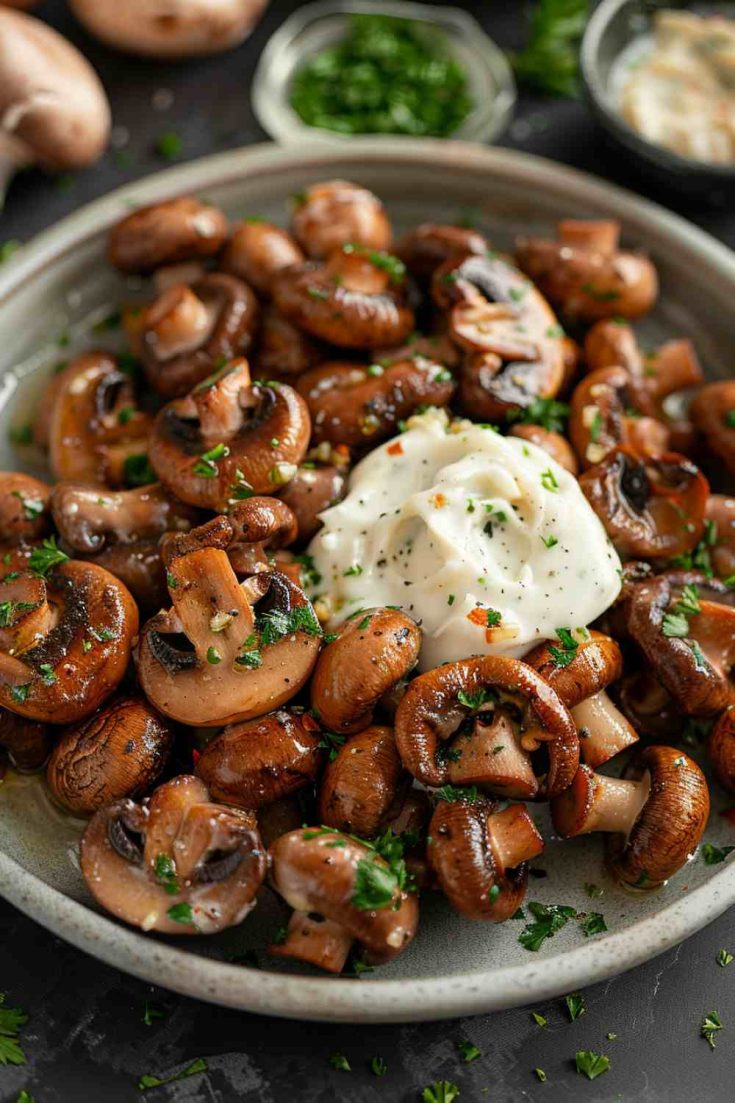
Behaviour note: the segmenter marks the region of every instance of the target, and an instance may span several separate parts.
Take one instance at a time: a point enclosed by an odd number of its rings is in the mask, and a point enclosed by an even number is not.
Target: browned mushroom
[[[111,231],[108,247],[108,258],[111,264],[126,273],[149,272],[163,266],[216,255],[224,243],[228,229],[227,220],[220,210],[191,197],[182,197],[138,209],[117,224]]]
[[[592,326],[585,337],[584,354],[589,370],[622,366],[653,399],[662,399],[670,394],[699,385],[703,380],[702,370],[692,342],[687,338],[672,339],[650,351],[644,351],[640,348],[633,328],[622,318],[600,320]]]
[[[398,814],[411,779],[404,769],[396,747],[392,728],[372,725],[348,739],[337,751],[333,760],[328,763],[320,785],[318,811],[320,822],[337,830],[368,838],[378,835]]]
[[[61,481],[52,490],[50,505],[55,525],[65,545],[77,552],[89,555],[97,553],[110,544],[131,544],[143,540],[153,540],[170,531],[180,532],[187,531],[197,519],[196,511],[171,496],[157,483],[125,491],[103,492],[97,487],[73,481]]]
[[[574,452],[565,437],[558,433],[535,424],[514,424],[509,431],[509,435],[519,437],[532,443],[541,448],[554,458],[558,464],[574,475],[578,474],[579,466]]]
[[[704,527],[704,513],[709,492],[708,481],[692,461],[676,453],[665,453],[659,456],[642,458],[626,448],[619,447],[607,455],[602,462],[584,472],[579,481],[582,491],[602,522],[612,542],[622,556],[652,559],[669,558],[692,551],[701,537]]]
[[[266,849],[279,837],[302,826],[304,822],[304,813],[298,795],[286,797],[260,807],[257,811],[258,828],[263,844]]]
[[[321,730],[307,713],[297,713],[281,709],[261,718],[229,727],[206,746],[197,763],[195,771],[216,799],[246,809],[258,809],[264,805],[280,800],[313,781],[321,763]]]
[[[311,683],[311,704],[321,723],[328,729],[342,734],[358,732],[372,723],[374,711],[383,695],[408,675],[417,663],[421,641],[421,631],[413,620],[398,609],[376,608],[359,611],[346,620],[338,629],[334,640],[326,646],[319,656]]]
[[[365,249],[356,245],[346,245],[332,252],[325,262],[309,262],[282,270],[274,278],[271,286],[275,305],[282,315],[312,336],[344,348],[368,349],[380,345],[400,345],[414,328],[414,314],[408,303],[407,283],[403,263],[390,254]]]
[[[554,829],[564,838],[600,831],[609,833],[606,843],[607,863],[616,879],[629,887],[651,889],[663,884],[692,857],[706,826],[710,804],[706,779],[695,762],[680,750],[669,746],[647,746],[626,767],[620,779],[596,774],[586,766],[581,766],[571,786],[553,801],[551,807]]]
[[[453,371],[459,367],[462,361],[462,352],[443,329],[435,333],[426,335],[416,332],[412,333],[401,346],[374,348],[371,353],[373,364],[384,369],[396,363],[419,357],[438,363]]]
[[[135,322],[134,346],[138,352],[148,380],[156,392],[167,398],[181,397],[234,357],[242,356],[250,349],[258,316],[258,304],[253,292],[245,283],[231,275],[217,272],[206,274],[190,286],[180,283],[170,286],[159,295]]]
[[[557,795],[571,782],[579,762],[579,742],[572,717],[550,684],[529,666],[517,660],[498,656],[486,656],[447,663],[412,680],[394,718],[396,742],[404,765],[423,785],[440,786],[446,783],[476,785],[491,793],[518,799]]]
[[[277,891],[294,910],[283,944],[269,946],[269,953],[310,962],[337,974],[343,967],[353,942],[358,942],[367,964],[381,964],[392,960],[410,945],[418,926],[418,904],[415,896],[405,891],[406,873],[403,861],[389,863],[371,846],[356,839],[325,828],[304,828],[282,836],[269,848],[271,882]]]
[[[613,638],[592,630],[585,638],[575,642],[577,645],[570,662],[564,655],[564,665],[558,664],[558,649],[548,643],[539,644],[523,659],[546,679],[570,711],[579,732],[581,755],[586,765],[596,768],[637,741],[635,730],[605,692],[607,687],[620,678],[623,668],[623,659],[619,646]]]
[[[292,232],[309,257],[321,260],[336,248],[351,242],[377,251],[390,248],[392,237],[390,222],[380,200],[369,190],[344,180],[333,180],[315,184],[295,198],[292,219]]]
[[[99,904],[117,917],[144,930],[179,935],[211,934],[241,922],[255,906],[255,898],[266,873],[266,860],[252,814],[209,802],[207,789],[199,779],[182,774],[158,788],[149,801],[141,805],[124,798],[97,811],[81,839],[81,869],[90,890]]]
[[[218,511],[225,510],[234,502],[252,494],[266,494],[284,485],[294,475],[309,446],[310,420],[305,401],[289,385],[276,383],[251,384],[247,361],[237,359],[209,380],[200,384],[185,398],[176,399],[164,406],[157,416],[150,444],[150,462],[163,485],[180,499],[193,505]]]
[[[610,367],[589,372],[576,387],[572,395],[569,424],[569,434],[576,453],[585,469],[598,463],[621,444],[640,456],[659,455],[670,450],[670,432],[668,426],[654,416],[655,410],[648,394],[623,367]]]
[[[173,745],[173,729],[146,702],[137,697],[121,696],[81,723],[65,730],[54,748],[47,766],[46,776],[49,789],[58,803],[73,814],[90,815],[105,805],[124,797],[137,798],[152,788],[164,769]]]
[[[390,364],[386,369],[379,365],[366,366],[342,362],[330,362],[304,373],[297,382],[297,389],[306,399],[312,420],[314,440],[357,447],[372,445],[393,435],[400,421],[408,417],[423,405],[445,406],[450,400],[456,386],[451,374],[442,364],[419,357]]]
[[[68,560],[50,540],[37,562],[30,556],[31,571],[13,572],[13,577],[0,581],[0,598],[5,626],[0,629],[0,705],[24,717],[57,724],[74,723],[93,712],[121,681],[128,666],[132,644],[138,629],[138,612],[130,593],[115,577],[96,565]],[[47,570],[46,578],[33,573],[33,568]]]
[[[498,802],[484,798],[474,800],[461,798],[451,801],[439,800],[429,826],[428,859],[442,889],[455,910],[473,920],[502,922],[512,917],[523,902],[528,878],[527,862],[544,850],[544,841],[523,805],[513,804],[498,812]]]
[[[471,228],[433,223],[423,223],[403,234],[396,246],[396,252],[413,276],[422,281],[429,281],[438,267],[451,258],[464,257],[468,255],[486,255],[489,250],[488,240],[481,233]]]
[[[262,311],[257,345],[252,360],[255,377],[261,379],[287,381],[320,364],[327,356],[324,346],[309,336],[278,312],[272,304],[267,303]]]
[[[279,227],[260,219],[247,219],[235,225],[220,262],[220,267],[224,271],[238,277],[253,287],[262,295],[269,295],[274,276],[284,268],[302,263],[305,259],[302,251],[288,232]]]
[[[735,575],[735,498],[723,495],[710,495],[707,501],[705,516],[707,522],[714,527],[712,531],[715,537],[710,548],[711,566],[720,578],[728,579]]]
[[[342,500],[347,490],[347,478],[349,466],[349,451],[344,445],[332,446],[328,442],[324,442],[308,453],[294,475],[280,493],[280,499],[292,510],[297,522],[299,543],[308,543],[323,525],[319,516],[326,509]]]
[[[151,417],[137,408],[131,377],[120,370],[116,358],[107,352],[91,352],[75,357],[58,377],[49,429],[50,464],[57,479],[71,479],[114,488],[138,483],[137,468],[145,459],[148,437],[152,423]]]
[[[13,766],[21,772],[35,772],[44,766],[51,751],[52,743],[49,725],[22,718],[5,709],[0,709],[0,747],[5,749]]]
[[[48,533],[49,523],[48,510],[51,487],[29,475],[18,472],[0,472],[0,541],[13,543],[38,540]]]
[[[735,792],[735,703],[730,702],[713,725],[707,740],[707,752],[713,766],[716,777],[722,786],[730,792]]]
[[[567,316],[585,322],[616,316],[635,318],[649,311],[657,298],[658,282],[655,268],[649,259],[641,254],[619,250],[620,225],[616,222],[595,222],[564,220],[557,225],[557,240],[534,237],[518,240],[516,254],[518,263],[544,294]]]
[[[308,679],[317,657],[321,629],[308,599],[294,583],[278,572],[261,571],[240,584],[225,551],[234,539],[233,527],[223,516],[180,539],[185,544],[180,555],[175,544],[167,547],[167,580],[173,607],[154,616],[141,629],[137,662],[140,683],[149,700],[163,713],[189,725],[217,725],[253,719],[283,705],[297,693]],[[202,546],[190,551],[186,549],[199,539]]]
[[[696,428],[704,436],[707,446],[724,464],[730,474],[735,474],[735,380],[726,380],[705,385],[694,398],[689,408],[690,417]]]

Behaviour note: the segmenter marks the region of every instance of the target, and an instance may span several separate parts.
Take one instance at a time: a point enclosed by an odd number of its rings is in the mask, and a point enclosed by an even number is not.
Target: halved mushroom
[[[171,726],[144,701],[137,697],[121,696],[78,725],[64,730],[52,753],[47,766],[46,777],[49,788],[58,803],[73,814],[90,815],[105,805],[124,797],[137,798],[152,788],[166,766],[173,744],[174,734]]]
[[[543,851],[544,841],[523,805],[513,804],[500,811],[498,802],[482,798],[474,801],[438,801],[429,828],[428,859],[443,891],[456,911],[474,920],[502,922],[512,917],[523,902],[528,878],[528,861]]]
[[[470,228],[450,225],[430,223],[422,223],[403,234],[396,246],[396,252],[413,276],[422,281],[430,281],[435,271],[449,259],[471,255],[486,255],[489,250],[489,243],[482,233]]]
[[[444,406],[450,401],[455,388],[455,382],[450,372],[441,364],[418,356],[383,367],[379,365],[366,366],[342,362],[329,362],[304,373],[297,382],[296,388],[306,400],[310,412],[315,440],[357,447],[372,445],[393,435],[400,421],[407,418],[423,405]]]
[[[295,474],[280,493],[280,498],[292,511],[297,521],[299,542],[304,544],[309,542],[321,527],[322,523],[319,516],[323,511],[342,500],[346,492],[350,457],[348,449],[343,445],[332,447],[327,441],[308,452]]]
[[[557,240],[534,237],[518,240],[516,254],[519,265],[541,290],[567,316],[586,323],[615,316],[635,318],[649,311],[658,296],[658,281],[655,268],[649,259],[640,253],[622,251],[619,246],[620,225],[615,221],[592,222],[593,221],[562,220],[557,226]]]
[[[280,314],[271,303],[266,303],[262,311],[257,344],[252,360],[255,377],[260,379],[288,381],[323,362],[327,355],[324,347]]]
[[[710,548],[711,565],[718,576],[726,579],[735,576],[735,498],[729,496],[713,494],[708,497],[705,513],[706,521],[714,526],[715,539]]]
[[[372,723],[374,712],[384,694],[408,675],[417,663],[421,641],[421,630],[412,619],[399,609],[378,608],[358,611],[338,628],[335,639],[324,648],[318,659],[311,684],[311,704],[321,723],[328,729],[342,734],[359,732]]]
[[[50,541],[45,551],[52,564],[45,578],[30,571],[13,572],[0,581],[0,600],[4,624],[0,631],[0,705],[21,716],[56,724],[75,723],[93,712],[121,681],[127,669],[133,640],[138,630],[138,610],[129,592],[114,576],[96,565],[67,560]]]
[[[270,954],[307,961],[338,974],[343,967],[353,942],[357,942],[367,964],[382,964],[392,960],[405,950],[414,937],[418,924],[418,905],[416,896],[405,891],[406,874],[403,862],[389,864],[375,849],[357,839],[323,828],[305,828],[280,836],[269,849],[271,884],[294,910],[284,943],[267,948]]]
[[[670,394],[702,384],[703,376],[693,343],[687,338],[672,339],[649,351],[645,351],[640,348],[633,328],[622,318],[600,320],[592,326],[585,337],[584,352],[588,369],[593,370],[612,367],[622,367],[654,399],[661,400]]]
[[[438,306],[449,310],[449,334],[458,345],[469,353],[462,371],[459,398],[465,409],[483,418],[502,418],[510,411],[529,406],[535,399],[556,396],[564,379],[563,333],[549,304],[530,282],[506,260],[493,255],[452,258],[435,271],[431,291]]]
[[[259,310],[255,295],[243,281],[225,273],[214,272],[206,274],[191,285],[177,283],[164,290],[135,321],[133,344],[140,356],[148,381],[155,391],[168,399],[182,396],[211,375],[230,359],[246,354],[252,343]]]
[[[665,453],[659,456],[640,457],[627,448],[619,447],[607,455],[603,461],[582,474],[579,481],[582,491],[602,522],[617,551],[623,556],[651,559],[670,558],[692,551],[701,537],[704,527],[704,513],[709,492],[708,481],[693,462],[678,453]]]
[[[370,191],[358,185],[340,179],[314,184],[296,198],[292,218],[292,233],[310,258],[321,259],[342,245],[351,243],[375,250],[385,250],[390,248],[392,237],[391,226],[381,201]]]
[[[368,349],[380,345],[400,345],[414,328],[414,313],[409,305],[405,269],[401,261],[390,254],[364,248],[358,245],[344,245],[330,254],[325,262],[309,262],[281,270],[273,278],[271,288],[275,306],[282,315],[312,336],[344,348]]]
[[[22,718],[5,709],[0,709],[0,747],[6,751],[13,766],[21,772],[35,772],[45,765],[52,748],[51,729],[45,724]]]
[[[128,799],[119,800],[97,811],[81,839],[81,866],[88,888],[101,906],[125,922],[147,931],[181,935],[211,934],[241,922],[255,906],[255,898],[266,874],[266,859],[252,814],[210,802],[206,786],[196,777],[181,775],[159,787],[148,801],[139,805]]]
[[[548,430],[537,424],[514,424],[509,431],[509,435],[518,437],[531,442],[545,451],[555,459],[558,464],[574,475],[578,474],[579,466],[574,452],[566,438],[559,433]]]
[[[138,409],[132,381],[129,375],[119,369],[116,358],[108,352],[91,352],[75,357],[58,377],[49,431],[50,464],[57,479],[69,479],[116,488],[134,483],[135,464],[144,462],[152,420],[150,415]]]
[[[593,631],[579,641],[570,662],[564,657],[565,666],[559,664],[553,645],[546,643],[540,644],[524,657],[524,661],[540,673],[549,683],[570,711],[579,732],[581,757],[588,766],[597,767],[637,741],[638,737],[633,727],[605,692],[606,688],[619,679],[623,669],[623,658],[619,646],[614,639],[599,632]]]
[[[213,257],[220,251],[228,232],[228,221],[220,210],[193,197],[181,197],[137,209],[114,226],[110,232],[108,247],[108,259],[113,266],[127,273],[146,273],[165,266]]]
[[[579,459],[585,468],[599,463],[618,446],[623,445],[640,456],[659,455],[670,450],[670,431],[668,426],[654,416],[655,410],[648,394],[623,367],[610,367],[592,371],[581,380],[572,394],[569,427],[569,434]]]
[[[722,786],[730,792],[735,792],[735,704],[730,703],[719,716],[712,728],[707,740],[707,752],[713,766],[716,777]]]
[[[48,532],[49,524],[48,510],[51,489],[48,485],[29,475],[18,472],[0,472],[0,542],[16,543],[41,539]]]
[[[564,839],[598,831],[609,833],[606,843],[607,864],[618,881],[632,888],[651,889],[662,885],[691,858],[702,836],[708,819],[710,803],[706,779],[695,762],[677,748],[666,746],[647,746],[626,766],[620,779],[596,774],[586,766],[581,766],[570,788],[552,801],[551,809],[554,828]]]
[[[140,684],[149,699],[163,713],[192,726],[234,723],[265,714],[289,701],[305,684],[317,659],[321,629],[306,595],[282,573],[261,571],[240,584],[225,551],[235,536],[228,519],[221,517],[182,539],[188,543],[201,537],[201,547],[178,555],[175,544],[167,548],[167,581],[174,608],[158,613],[141,629],[137,659]]]
[[[246,809],[257,809],[281,799],[311,783],[315,778],[322,760],[320,727],[308,714],[281,709],[259,719],[231,726],[207,744],[197,763],[195,771],[216,799]]]
[[[321,823],[337,830],[367,838],[374,838],[397,816],[410,782],[410,777],[404,769],[396,747],[393,731],[388,727],[371,725],[349,739],[341,746],[325,769],[319,792],[318,815]]]
[[[574,721],[555,691],[533,668],[517,660],[498,656],[486,656],[447,663],[412,680],[394,716],[396,743],[404,765],[423,784],[440,787],[446,783],[476,785],[488,792],[516,799],[529,799],[539,795],[549,798],[564,790],[575,774],[579,759],[579,742]]]
[[[197,520],[196,511],[171,496],[158,484],[151,484],[126,491],[103,492],[97,487],[75,481],[61,481],[52,490],[50,505],[55,525],[65,545],[77,552],[89,555],[99,552],[108,545],[131,544],[143,540],[153,540],[170,531],[179,532],[188,531]]]
[[[266,494],[287,483],[306,453],[310,434],[310,420],[306,404],[299,394],[285,383],[251,383],[246,360],[235,360],[224,369],[199,385],[185,398],[176,399],[164,406],[157,416],[150,444],[150,462],[163,485],[180,499],[193,505],[218,511],[225,510],[234,502],[252,494]]]
[[[259,219],[247,219],[236,225],[221,258],[220,267],[224,271],[238,277],[253,287],[262,295],[269,295],[273,279],[278,272],[290,266],[301,264],[305,259],[303,252],[288,232],[277,226]]]
[[[735,380],[725,380],[706,384],[698,393],[690,404],[689,415],[697,430],[703,434],[707,446],[724,464],[730,474],[735,474]]]

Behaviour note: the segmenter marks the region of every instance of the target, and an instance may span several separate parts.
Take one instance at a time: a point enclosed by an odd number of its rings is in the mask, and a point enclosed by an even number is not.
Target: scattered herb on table
[[[422,1103],[452,1103],[460,1094],[459,1088],[454,1084],[446,1080],[441,1080],[423,1089],[422,1096]]]
[[[351,1066],[347,1058],[343,1054],[335,1052],[329,1056],[328,1061],[332,1068],[340,1071],[351,1072]]]
[[[717,1033],[724,1028],[717,1011],[712,1011],[705,1016],[702,1022],[700,1030],[701,1035],[708,1043],[712,1050],[716,1047],[715,1037]]]
[[[528,905],[528,909],[534,917],[534,921],[528,924],[518,936],[518,940],[525,949],[535,952],[539,950],[547,938],[552,937],[565,926],[569,919],[576,917],[576,912],[573,907],[561,905],[546,905],[532,900]]]
[[[470,1063],[478,1058],[482,1055],[480,1049],[468,1040],[459,1043],[458,1047],[459,1053],[465,1063]]]
[[[146,999],[144,1007],[144,1012],[142,1018],[143,1025],[149,1026],[153,1025],[153,1022],[158,1019],[163,1019],[166,1017],[164,1012],[152,1005]]]
[[[735,846],[718,847],[710,843],[703,843],[701,850],[701,854],[705,864],[710,865],[720,864],[725,861],[728,856],[735,848]]]
[[[20,1030],[28,1020],[28,1015],[19,1008],[5,1006],[5,994],[0,992],[0,1065],[19,1065],[26,1064],[26,1056],[20,1044]]]
[[[575,1056],[576,1069],[579,1074],[584,1075],[590,1080],[593,1080],[605,1072],[609,1070],[611,1064],[610,1060],[607,1056],[589,1051],[578,1051]]]
[[[584,998],[580,993],[574,993],[565,997],[565,1001],[569,1016],[571,1021],[574,1021],[586,1012],[586,1008]]]
[[[138,1083],[138,1087],[141,1092],[154,1088],[185,1079],[208,1070],[208,1065],[206,1059],[202,1058],[198,1058],[185,1068],[167,1077],[158,1077],[154,1075],[146,1074],[141,1077]]]
[[[548,1021],[544,1016],[537,1012],[533,1010],[532,1017],[538,1026],[543,1027],[547,1027]]]
[[[539,1082],[543,1083],[547,1082],[547,1075],[543,1069],[537,1067],[533,1070]]]
[[[582,932],[586,937],[590,937],[608,930],[606,923],[602,914],[597,912],[589,912],[580,919],[580,924]]]
[[[387,1071],[387,1065],[383,1058],[379,1056],[372,1056],[370,1064],[371,1072],[376,1076],[381,1077],[385,1075]]]
[[[725,949],[721,949],[718,954],[717,961],[721,967],[726,967],[730,965],[735,958],[730,952]]]

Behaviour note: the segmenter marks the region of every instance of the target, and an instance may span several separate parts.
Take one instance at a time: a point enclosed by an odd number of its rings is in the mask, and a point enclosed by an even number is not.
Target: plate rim
[[[218,962],[128,928],[55,889],[0,850],[0,895],[56,934],[104,962],[147,981],[212,1003],[262,1014],[335,1022],[409,1022],[484,1013],[529,1003],[601,981],[647,961],[701,929],[735,903],[735,865],[725,865],[704,884],[620,932],[514,966],[431,977],[356,980],[281,974]],[[683,248],[712,268],[735,291],[735,253],[712,236],[657,204],[585,172],[524,152],[449,141],[357,138],[343,145],[315,142],[284,147],[263,143],[210,155],[136,180],[80,208],[27,242],[0,272],[0,306],[47,266],[106,230],[127,208],[240,180],[248,173],[282,170],[290,164],[333,172],[344,161],[422,162],[454,171],[464,168],[511,179],[517,186],[543,175],[545,185],[558,192],[572,191],[576,198],[634,226],[670,248]]]

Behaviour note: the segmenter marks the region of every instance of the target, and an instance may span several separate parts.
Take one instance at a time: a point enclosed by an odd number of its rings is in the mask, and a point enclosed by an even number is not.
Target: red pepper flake
[[[480,607],[476,607],[469,613],[468,613],[466,618],[472,623],[483,627],[487,627],[487,609]]]
[[[387,453],[392,456],[397,455],[402,455],[404,451],[401,441],[395,441],[386,447]]]
[[[735,826],[735,807],[724,810],[719,814],[731,824],[731,825]]]
[[[434,507],[438,509],[446,506],[447,502],[446,498],[444,494],[438,491],[431,500]]]
[[[201,752],[195,748],[192,748],[192,758],[194,767],[196,767],[201,757]]]

